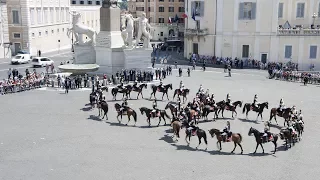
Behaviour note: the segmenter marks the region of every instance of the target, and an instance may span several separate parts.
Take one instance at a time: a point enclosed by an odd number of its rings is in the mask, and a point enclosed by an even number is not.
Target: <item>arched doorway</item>
[[[175,33],[173,29],[170,29],[169,32],[169,37],[173,37],[175,34]]]

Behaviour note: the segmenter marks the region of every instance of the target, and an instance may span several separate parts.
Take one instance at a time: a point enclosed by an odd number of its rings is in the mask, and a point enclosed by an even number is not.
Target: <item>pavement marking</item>
[[[15,69],[20,69],[27,68],[31,68],[30,64],[29,66],[25,66],[15,67]],[[4,71],[8,71],[10,69],[0,69],[0,72]]]
[[[11,63],[11,61],[4,61],[6,62],[1,62],[0,64],[4,64]]]

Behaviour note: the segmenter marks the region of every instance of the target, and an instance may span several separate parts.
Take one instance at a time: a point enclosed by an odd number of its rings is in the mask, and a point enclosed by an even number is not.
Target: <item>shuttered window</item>
[[[318,17],[320,17],[320,4],[319,2],[318,9]]]
[[[297,3],[297,7],[296,18],[304,18],[305,3]]]
[[[244,2],[239,4],[239,20],[255,20],[256,16],[256,3],[250,2]]]
[[[310,50],[309,57],[311,59],[316,59],[317,57],[317,46],[313,45],[314,46],[310,46]]]
[[[286,45],[285,48],[285,58],[289,59],[290,57],[291,59],[292,53],[292,46],[290,45]]]
[[[278,10],[278,18],[283,18],[283,3],[279,3]]]
[[[191,16],[193,12],[194,13],[196,17],[197,16],[203,17],[204,15],[204,8],[205,4],[204,3],[206,2],[202,1],[192,1],[191,4],[192,11]]]

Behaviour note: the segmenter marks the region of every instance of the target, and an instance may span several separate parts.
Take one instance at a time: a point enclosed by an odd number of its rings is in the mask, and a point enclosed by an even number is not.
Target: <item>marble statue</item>
[[[140,17],[138,18],[134,18],[134,21],[138,21],[138,34],[136,40],[136,47],[137,47],[139,42],[143,35],[144,41],[143,45],[144,47],[145,48],[149,48],[151,47],[150,43],[150,39],[152,38],[150,34],[147,30],[147,27],[150,30],[152,28],[148,22],[148,20],[145,13],[142,13]]]
[[[95,38],[97,34],[95,30],[90,27],[86,26],[80,22],[81,14],[74,11],[71,13],[70,13],[72,16],[72,28],[70,29],[68,29],[67,34],[69,38],[71,32],[73,32],[74,36],[75,36],[75,40],[74,44],[87,45],[95,45]],[[83,35],[87,35],[90,40],[91,41],[85,42],[83,41],[81,37]]]
[[[121,17],[121,35],[126,46],[131,47],[133,46],[133,41],[134,23],[134,19],[132,15],[130,14],[124,13]]]

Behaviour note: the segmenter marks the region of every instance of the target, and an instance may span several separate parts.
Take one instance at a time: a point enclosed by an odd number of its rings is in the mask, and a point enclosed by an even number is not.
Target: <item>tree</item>
[[[119,6],[120,9],[123,10],[127,10],[128,6],[128,1],[126,0],[122,0],[122,2],[118,2]]]

